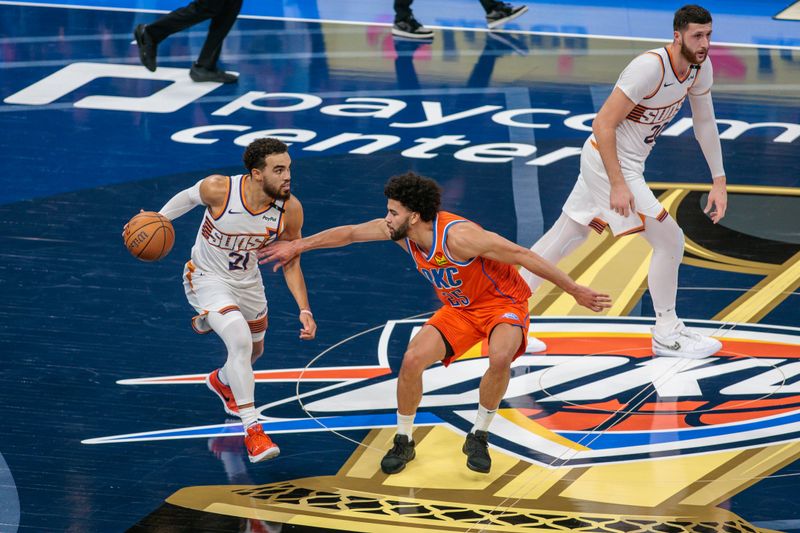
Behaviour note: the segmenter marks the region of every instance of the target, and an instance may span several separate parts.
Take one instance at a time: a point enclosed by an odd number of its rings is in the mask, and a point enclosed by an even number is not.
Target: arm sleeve
[[[706,92],[701,95],[694,95],[690,93],[689,98],[692,111],[693,129],[697,140],[703,152],[713,178],[726,175],[723,164],[720,139],[710,92]]]
[[[169,200],[158,212],[171,220],[178,218],[198,205],[203,205],[200,193],[200,186],[202,179],[193,186],[178,193]]]
[[[659,56],[653,53],[645,53],[640,55],[630,62],[620,75],[616,84],[632,102],[638,104],[646,97],[650,96],[658,90],[662,81],[664,73],[664,66]]]

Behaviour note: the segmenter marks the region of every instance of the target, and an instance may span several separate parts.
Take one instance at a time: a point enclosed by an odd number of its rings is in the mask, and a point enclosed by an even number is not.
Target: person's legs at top
[[[206,0],[216,2],[216,12],[211,19],[207,36],[197,60],[192,67],[190,74],[194,81],[212,81],[224,83],[235,83],[239,76],[219,70],[217,65],[225,38],[229,33],[237,18],[242,6],[242,0]]]
[[[655,326],[652,331],[652,348],[655,355],[682,357],[697,359],[711,356],[722,348],[721,342],[713,338],[701,335],[687,328],[677,316],[676,309],[678,274],[684,250],[684,235],[677,223],[671,216],[667,215],[660,221],[649,217],[645,217],[645,229],[642,235],[654,249],[648,273],[648,286],[653,303],[656,319]]]
[[[397,397],[398,409],[397,413],[398,427],[393,446],[381,461],[381,468],[384,473],[393,474],[402,471],[407,463],[415,457],[414,448],[415,444],[412,437],[413,423],[417,408],[422,398],[422,375],[425,369],[434,363],[443,359],[448,355],[448,348],[442,334],[433,326],[426,324],[410,342],[404,355],[399,373],[397,385]]]
[[[392,34],[396,37],[407,39],[417,39],[428,40],[433,38],[434,32],[424,26],[416,20],[411,9],[412,0],[395,0],[394,5],[395,17],[392,29]]]
[[[481,4],[485,11],[487,24],[490,30],[498,28],[510,21],[515,19],[522,15],[528,11],[528,7],[524,5],[518,6],[514,6],[508,3],[496,0],[480,0]]]
[[[197,0],[185,6],[166,14],[149,24],[140,24],[135,27],[134,34],[139,50],[140,59],[143,65],[150,71],[155,71],[157,67],[157,45],[171,35],[212,17],[217,13],[218,5],[221,5],[221,0]]]

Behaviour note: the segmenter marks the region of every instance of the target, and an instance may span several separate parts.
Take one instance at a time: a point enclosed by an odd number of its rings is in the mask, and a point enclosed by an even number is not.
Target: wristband
[[[299,313],[302,314],[307,314],[312,317],[313,317],[313,313],[308,309],[300,309]]]

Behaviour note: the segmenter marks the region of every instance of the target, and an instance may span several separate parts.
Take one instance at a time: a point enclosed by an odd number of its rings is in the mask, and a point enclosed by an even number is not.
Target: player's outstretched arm
[[[447,240],[447,247],[454,259],[466,261],[473,257],[479,256],[514,265],[520,265],[536,275],[553,283],[572,296],[581,305],[596,312],[600,311],[611,306],[611,297],[578,284],[553,264],[535,253],[512,242],[495,233],[487,231],[472,223],[460,223],[451,227]]]
[[[311,311],[307,289],[300,263],[300,258],[297,256],[284,265],[284,279],[298,306],[299,311],[298,318],[302,326],[299,337],[303,340],[311,340],[315,338],[317,326]],[[278,238],[284,241],[292,241],[302,238],[303,212],[302,205],[296,197],[292,196],[285,204],[285,223],[283,231]]]
[[[294,257],[311,250],[323,248],[338,248],[357,242],[362,242],[390,240],[390,234],[384,219],[376,219],[371,221],[355,225],[347,225],[334,227],[304,238],[288,241],[281,240],[274,242],[267,247],[258,251],[259,263],[275,262],[274,271],[290,262]]]

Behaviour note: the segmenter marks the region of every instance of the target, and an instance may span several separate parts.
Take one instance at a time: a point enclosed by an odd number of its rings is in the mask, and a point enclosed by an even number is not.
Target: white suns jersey
[[[254,251],[274,241],[283,230],[284,200],[277,200],[261,211],[255,211],[248,208],[244,195],[245,175],[230,176],[227,200],[223,210],[215,215],[210,208],[206,208],[203,221],[198,231],[195,244],[192,249],[191,257],[194,267],[203,271],[212,272],[230,281],[248,280],[259,273],[257,256]]]
[[[617,128],[616,132],[618,156],[624,172],[643,174],[645,161],[653,147],[659,134],[665,129],[681,108],[687,95],[701,95],[710,91],[713,81],[713,69],[709,57],[700,65],[691,65],[687,73],[678,73],[673,66],[673,62],[668,48],[664,47],[645,52],[632,61],[621,74],[616,84],[636,106]],[[593,134],[590,138],[592,144],[596,146],[596,141]]]

